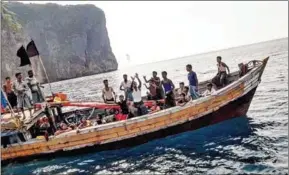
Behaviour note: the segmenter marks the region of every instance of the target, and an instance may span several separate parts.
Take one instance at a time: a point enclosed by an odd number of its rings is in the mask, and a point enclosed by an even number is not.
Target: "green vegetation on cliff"
[[[19,32],[22,28],[22,25],[19,23],[15,13],[12,12],[8,10],[5,3],[1,3],[1,10],[2,14],[1,12],[2,27],[8,29],[10,29],[15,32]]]

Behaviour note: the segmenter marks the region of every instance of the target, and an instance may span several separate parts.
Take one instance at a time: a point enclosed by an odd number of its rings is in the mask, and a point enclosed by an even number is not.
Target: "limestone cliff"
[[[35,4],[25,4],[13,2],[4,4],[6,8],[20,27],[16,31],[12,30],[10,26],[6,25],[2,27],[2,78],[8,75],[13,75],[18,68],[19,60],[16,56],[17,49],[23,44],[27,44],[32,39],[34,40],[41,56],[51,81],[55,81],[59,80],[72,78],[110,71],[117,69],[118,64],[112,51],[106,27],[106,21],[104,13],[102,10],[92,5],[76,5],[62,6],[54,4],[47,4],[43,5]],[[37,57],[31,59],[33,65],[37,72],[38,77],[45,80]]]

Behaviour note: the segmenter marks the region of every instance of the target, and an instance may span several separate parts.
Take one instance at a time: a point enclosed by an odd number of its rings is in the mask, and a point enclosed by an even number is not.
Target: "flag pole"
[[[40,55],[38,55],[38,59],[39,59],[42,66],[47,80],[49,85],[50,91],[53,97],[53,94],[50,82],[49,78],[44,65],[42,59]]]
[[[12,115],[13,115],[14,118],[15,116],[15,114],[13,109],[7,97],[5,92],[4,92],[2,88],[1,87],[1,91],[5,99],[6,100],[9,107]]]
[[[41,57],[35,44],[33,40],[31,38],[31,40],[26,47],[26,51],[29,58],[37,55],[40,62],[43,68],[46,78],[48,82],[50,91],[53,97],[53,94],[49,78],[44,65]]]

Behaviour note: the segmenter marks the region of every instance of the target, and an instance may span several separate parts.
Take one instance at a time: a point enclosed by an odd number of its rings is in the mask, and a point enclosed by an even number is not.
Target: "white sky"
[[[160,2],[152,1],[79,1],[52,1],[55,3],[63,5],[70,4],[92,4],[103,9],[106,15],[107,27],[113,51],[117,59],[121,66],[126,64],[126,54],[129,53],[131,60],[131,64],[138,64],[163,60],[215,50],[279,38],[288,37],[288,1],[276,2],[262,1],[254,2],[238,1],[236,2],[222,1],[217,2],[175,1]],[[46,3],[49,1],[26,1],[25,3]]]

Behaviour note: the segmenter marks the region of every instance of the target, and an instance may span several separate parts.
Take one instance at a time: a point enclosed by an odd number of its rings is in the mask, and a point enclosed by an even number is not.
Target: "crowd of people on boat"
[[[113,88],[109,86],[109,82],[107,79],[103,80],[104,87],[102,90],[102,96],[104,103],[118,105],[121,110],[114,109],[106,110],[106,114],[102,116],[97,115],[93,118],[89,118],[81,114],[79,110],[75,110],[75,116],[67,120],[60,121],[54,131],[48,131],[56,135],[76,129],[79,129],[91,126],[122,120],[160,111],[160,110],[170,108],[178,105],[182,106],[189,102],[197,99],[201,97],[208,96],[214,94],[217,88],[224,87],[227,83],[227,76],[230,72],[229,67],[222,61],[220,56],[217,56],[217,62],[218,72],[211,82],[207,84],[207,89],[202,93],[199,92],[199,84],[197,75],[195,71],[193,71],[191,64],[186,65],[188,84],[186,87],[184,82],[179,82],[179,87],[175,87],[173,81],[168,77],[168,73],[164,71],[161,72],[161,79],[156,71],[152,71],[152,77],[148,80],[146,76],[143,76],[145,90],[142,87],[143,84],[140,77],[137,73],[129,79],[127,74],[123,74],[123,79],[118,90],[123,91],[123,95],[117,95]],[[8,100],[12,107],[23,113],[25,119],[24,107],[28,108],[31,116],[31,109],[33,109],[33,104],[40,103],[45,101],[44,96],[41,90],[41,85],[34,76],[33,71],[27,71],[28,76],[23,80],[22,73],[15,73],[16,81],[11,82],[11,78],[7,76],[3,89],[7,96]],[[43,117],[37,120],[35,134],[43,133],[47,134],[47,132],[51,126],[51,122],[49,122],[47,117]],[[142,98],[142,91],[146,91],[147,89],[147,94],[146,98]],[[32,100],[28,94],[29,89],[32,92]]]
[[[31,111],[33,108],[33,104],[38,103],[44,102],[45,100],[43,93],[41,89],[43,86],[42,87],[37,79],[36,79],[32,70],[29,70],[27,73],[28,76],[24,79],[23,78],[22,73],[19,72],[15,74],[15,76],[16,80],[12,82],[11,77],[7,77],[5,78],[5,82],[3,86],[3,90],[5,94],[7,97],[8,101],[11,106],[13,110],[15,110],[19,113],[21,110],[24,117],[25,118],[26,116],[24,112],[24,108],[28,108],[31,116]],[[29,92],[30,90],[31,95],[30,97]]]
[[[162,79],[158,77],[158,73],[155,71],[152,72],[152,76],[149,80],[143,75],[144,83],[144,87],[148,90],[147,93],[146,100],[152,100],[154,101],[152,106],[145,104],[143,100],[142,93],[142,81],[137,73],[129,79],[127,74],[123,74],[123,80],[120,85],[119,90],[123,91],[124,95],[120,95],[117,101],[117,95],[114,90],[109,84],[108,80],[106,79],[103,81],[104,87],[102,91],[102,96],[104,103],[113,104],[118,104],[121,109],[121,113],[130,117],[140,116],[167,108],[173,107],[177,105],[181,106],[186,104],[187,102],[198,99],[198,98],[211,95],[215,93],[216,89],[223,87],[227,84],[227,76],[230,72],[229,67],[222,61],[222,57],[218,56],[217,61],[218,72],[211,82],[207,84],[207,89],[202,93],[199,92],[199,84],[197,75],[195,71],[193,71],[191,64],[186,65],[186,70],[188,73],[187,77],[188,79],[188,86],[185,86],[185,82],[180,82],[178,89],[174,84],[172,80],[168,78],[168,74],[165,70],[161,72]]]

